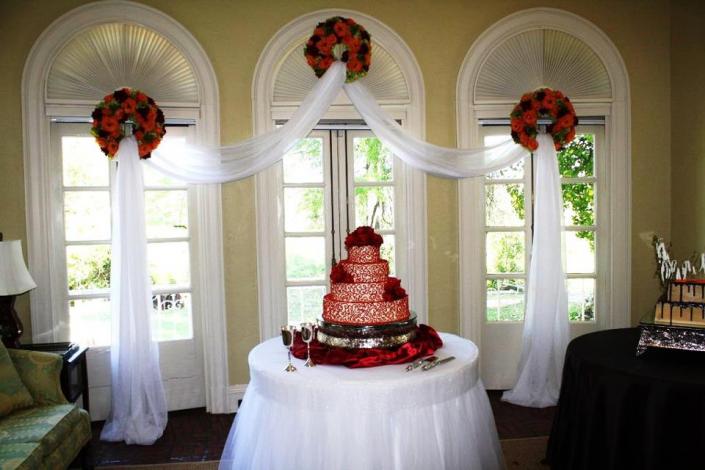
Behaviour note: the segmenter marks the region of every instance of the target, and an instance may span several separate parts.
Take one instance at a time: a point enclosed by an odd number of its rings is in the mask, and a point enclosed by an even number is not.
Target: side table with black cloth
[[[567,348],[558,410],[555,417],[547,451],[547,459],[553,469],[559,470],[600,469],[700,469],[705,467],[705,354],[681,351],[649,349],[642,357],[636,357],[636,348],[640,333],[638,328],[598,331],[574,339]]]
[[[89,348],[72,343],[64,342],[52,343],[22,344],[21,349],[54,353],[60,355],[63,361],[63,366],[60,378],[62,391],[68,401],[74,403],[81,397],[83,408],[90,413],[89,404],[89,390],[87,374],[86,354]]]

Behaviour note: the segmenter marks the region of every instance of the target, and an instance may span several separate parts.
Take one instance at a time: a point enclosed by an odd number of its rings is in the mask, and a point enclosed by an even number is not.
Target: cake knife
[[[420,359],[406,366],[406,371],[408,372],[414,370],[419,367],[425,362],[432,362],[438,360],[437,356],[428,356],[430,357]]]
[[[455,359],[454,355],[443,359],[438,360],[438,359],[432,362],[430,362],[422,366],[422,371],[427,371],[437,366],[451,361]]]

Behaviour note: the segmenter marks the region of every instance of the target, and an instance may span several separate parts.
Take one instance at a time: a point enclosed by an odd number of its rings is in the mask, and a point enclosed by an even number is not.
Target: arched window
[[[109,303],[110,189],[116,169],[97,148],[90,134],[90,115],[97,102],[114,89],[124,86],[139,88],[154,98],[165,113],[168,130],[163,148],[186,140],[213,145],[219,144],[218,89],[214,71],[206,55],[194,37],[175,20],[152,8],[126,1],[109,1],[88,4],[68,12],[49,26],[37,40],[25,64],[23,80],[23,114],[29,262],[39,287],[31,293],[33,337],[35,341],[75,341],[91,346],[92,419],[103,419],[109,408],[109,350],[111,321]],[[187,186],[145,171],[150,273],[154,292],[154,338],[160,342],[161,358],[170,410],[205,405],[213,412],[227,412],[227,366],[219,186]]]
[[[281,164],[256,175],[257,207],[259,297],[261,336],[265,338],[278,334],[279,324],[312,319],[319,315],[332,261],[345,256],[343,242],[346,232],[360,225],[373,225],[385,235],[383,250],[410,294],[410,302],[420,321],[427,320],[426,267],[426,205],[425,176],[420,172],[409,168],[379,145],[379,141],[368,129],[345,95],[341,94],[318,126]],[[255,132],[262,133],[287,120],[317,80],[303,57],[303,46],[317,23],[335,15],[353,18],[370,32],[373,44],[372,63],[368,76],[363,79],[380,104],[407,128],[422,138],[424,130],[424,88],[421,72],[411,51],[399,36],[379,21],[359,12],[343,10],[321,10],[299,17],[282,28],[267,44],[258,62],[253,83],[253,100]]]
[[[564,201],[564,247],[572,335],[597,329],[629,325],[630,251],[629,239],[630,201],[630,154],[629,87],[626,69],[614,45],[595,25],[573,14],[558,9],[536,8],[515,13],[494,24],[477,39],[467,54],[458,78],[457,103],[459,145],[466,147],[488,144],[509,135],[508,118],[510,111],[524,92],[545,86],[563,91],[575,105],[581,124],[577,129],[579,135],[568,151],[559,154]],[[521,163],[486,176],[462,181],[459,188],[461,269],[460,278],[461,332],[483,347],[483,379],[489,388],[509,388],[513,384],[520,351],[525,299],[526,275],[530,261],[532,232],[533,159],[529,157]]]

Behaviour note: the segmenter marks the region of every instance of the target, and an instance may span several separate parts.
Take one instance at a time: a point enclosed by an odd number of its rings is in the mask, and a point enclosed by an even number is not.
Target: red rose
[[[538,147],[538,143],[537,140],[532,138],[528,140],[528,147],[531,151],[535,151]]]
[[[137,92],[136,96],[136,100],[139,102],[144,102],[148,101],[148,98],[145,94],[141,92]]]
[[[335,34],[329,34],[325,39],[329,46],[331,46],[335,45],[338,41],[338,39]]]
[[[345,271],[342,264],[338,263],[331,269],[330,278],[331,282],[335,284],[336,283],[352,283],[353,281],[352,275]]]
[[[387,301],[392,301],[397,300],[403,298],[407,295],[405,290],[401,286],[401,281],[397,278],[393,277],[389,277],[385,283],[385,290],[383,295],[383,299]]]
[[[314,31],[314,35],[319,37],[323,37],[325,34],[325,30],[321,27],[316,27]]]

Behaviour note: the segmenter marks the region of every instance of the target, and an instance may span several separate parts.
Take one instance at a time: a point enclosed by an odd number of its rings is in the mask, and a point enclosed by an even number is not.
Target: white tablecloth
[[[428,371],[406,372],[403,365],[358,369],[320,365],[310,369],[304,367],[302,360],[293,359],[298,372],[285,373],[286,351],[279,339],[265,341],[250,351],[249,360],[251,380],[227,440],[220,465],[221,469],[303,470],[414,469],[498,469],[504,466],[490,403],[478,374],[478,349],[472,342],[450,334],[441,334],[445,345],[435,353],[438,357],[455,356],[455,360]]]

